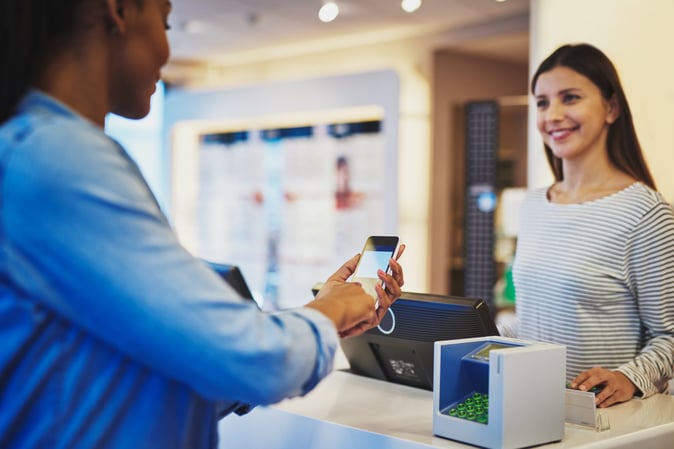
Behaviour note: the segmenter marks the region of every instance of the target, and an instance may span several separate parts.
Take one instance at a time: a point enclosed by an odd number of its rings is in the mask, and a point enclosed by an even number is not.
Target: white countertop
[[[384,447],[388,449],[408,449],[433,447],[444,448],[473,447],[468,445],[435,436],[432,430],[432,392],[368,378],[337,370],[330,375],[305,397],[290,399],[270,407],[259,407],[244,417],[228,417],[220,422],[220,448],[293,448],[314,447],[324,449],[350,447],[348,448]],[[564,439],[560,442],[539,446],[547,448],[636,448],[647,447],[651,449],[674,447],[674,397],[667,395],[658,395],[644,400],[637,399],[602,410],[608,418],[611,428],[602,432],[566,424]],[[337,362],[343,367],[343,359]]]

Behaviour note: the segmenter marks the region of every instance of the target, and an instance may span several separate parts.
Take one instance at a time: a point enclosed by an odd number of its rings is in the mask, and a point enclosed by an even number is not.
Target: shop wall
[[[370,103],[378,90],[376,86],[359,85],[359,76],[352,74],[388,70],[399,80],[398,97],[387,100],[397,102],[388,109],[397,112],[397,172],[391,175],[398,181],[398,219],[397,228],[401,238],[409,246],[404,258],[406,270],[406,288],[413,291],[425,291],[427,283],[427,249],[429,145],[429,88],[427,78],[428,52],[420,49],[425,47],[422,43],[406,41],[332,51],[327,54],[315,54],[235,66],[222,67],[205,72],[205,76],[186,88],[190,93],[169,93],[167,100],[167,125],[191,115],[216,117],[225,114],[243,116],[261,113],[279,113],[283,110],[308,110],[357,104],[368,99]],[[354,96],[343,98],[344,89],[313,89],[312,86],[329,85],[331,80],[350,78]],[[218,108],[204,107],[201,100],[212,96],[213,91],[220,92]],[[391,124],[395,126],[396,118],[392,117]],[[176,117],[171,110],[180,111]],[[189,95],[198,101],[187,100]]]
[[[373,72],[226,89],[191,90],[172,89],[165,98],[165,127],[170,148],[170,215],[181,242],[195,254],[208,260],[239,265],[260,302],[271,310],[299,306],[311,299],[311,285],[323,280],[361,249],[367,235],[389,235],[397,233],[398,210],[397,205],[398,77],[391,71]],[[337,176],[335,165],[339,156],[348,165],[341,186],[347,189],[349,197],[336,202]]]
[[[644,152],[659,189],[670,201],[674,200],[674,179],[671,175],[674,159],[672,148],[671,125],[674,115],[674,59],[672,55],[671,43],[674,38],[674,3],[670,0],[594,0],[590,2],[582,0],[536,0],[531,2],[531,41],[530,68],[532,73],[543,59],[557,47],[566,43],[587,42],[595,45],[607,53],[617,67],[631,107],[635,123]],[[548,184],[552,179],[544,156],[540,137],[535,129],[535,109],[529,108],[529,187],[536,187]]]
[[[463,105],[468,101],[493,100],[500,98],[527,95],[528,64],[516,63],[482,58],[444,51],[439,51],[434,54],[433,87],[433,144],[431,202],[433,211],[430,234],[433,242],[430,255],[432,273],[430,291],[445,294],[450,291],[450,274],[452,267],[461,264],[460,248],[462,212],[464,200],[464,149],[462,143],[462,128],[455,125],[461,121],[457,114],[461,113]]]
[[[431,277],[429,249],[435,247],[434,236],[430,235],[431,207],[430,198],[431,146],[431,86],[433,52],[439,48],[446,48],[464,42],[522,33],[528,31],[528,15],[509,18],[481,27],[421,36],[389,36],[385,41],[364,39],[358,42],[341,41],[319,49],[296,51],[292,48],[272,54],[250,55],[239,60],[221,61],[195,71],[184,88],[194,92],[202,91],[251,89],[265,91],[269,85],[290,84],[310,80],[328,79],[362,73],[392,70],[399,82],[398,105],[397,173],[398,187],[398,219],[397,228],[403,242],[409,244],[403,260],[406,272],[406,291],[428,291]],[[301,105],[308,93],[300,89],[291,100]],[[277,101],[273,95],[260,100],[261,104]],[[330,100],[331,91],[322,91],[320,96]],[[247,107],[245,98],[237,98],[237,103]]]

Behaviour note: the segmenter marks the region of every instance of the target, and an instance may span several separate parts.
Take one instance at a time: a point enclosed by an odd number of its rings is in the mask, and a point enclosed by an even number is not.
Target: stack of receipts
[[[607,416],[597,410],[594,392],[590,392],[567,388],[565,391],[565,422],[591,428],[597,431],[609,430],[610,426]]]

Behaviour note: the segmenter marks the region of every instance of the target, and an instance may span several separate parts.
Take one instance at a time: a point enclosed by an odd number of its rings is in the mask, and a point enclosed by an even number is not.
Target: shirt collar
[[[46,93],[36,89],[30,89],[23,99],[20,103],[18,109],[18,113],[23,113],[42,109],[51,113],[71,117],[82,117],[73,110],[60,101]]]

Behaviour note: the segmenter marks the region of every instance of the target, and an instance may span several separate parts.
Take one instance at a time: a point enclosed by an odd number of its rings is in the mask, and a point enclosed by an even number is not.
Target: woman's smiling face
[[[609,127],[619,115],[614,101],[608,101],[602,95],[598,87],[584,76],[567,67],[558,66],[539,76],[534,91],[537,109],[537,127],[545,143],[557,158],[570,160],[600,151],[607,152],[606,141]]]
[[[130,1],[125,3],[124,18],[124,30],[116,41],[117,44],[112,52],[114,71],[110,95],[112,111],[127,118],[139,118],[144,116],[149,112],[150,98],[160,77],[160,70],[169,59],[169,46],[166,33],[168,26],[167,22],[171,9],[171,2],[167,0],[144,0],[139,7],[136,2]]]

